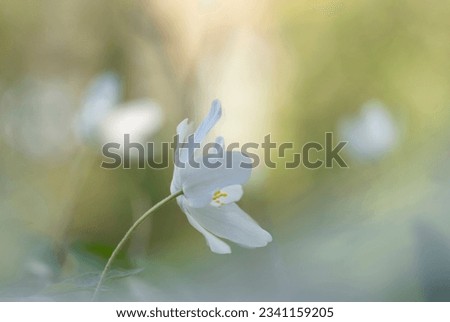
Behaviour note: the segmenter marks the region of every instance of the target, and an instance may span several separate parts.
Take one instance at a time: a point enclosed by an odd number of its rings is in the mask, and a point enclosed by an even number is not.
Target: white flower
[[[342,139],[348,141],[349,151],[355,158],[363,160],[378,160],[388,153],[393,150],[398,142],[399,136],[399,130],[395,121],[388,109],[382,102],[375,100],[370,100],[361,106],[360,115],[353,118],[344,118],[339,124],[339,131]]]
[[[157,133],[161,128],[164,122],[164,114],[162,108],[155,102],[148,98],[143,98],[121,103],[122,99],[122,83],[118,75],[112,72],[106,72],[94,78],[89,85],[84,97],[81,110],[76,121],[76,133],[80,140],[85,143],[106,144],[104,143],[113,142],[121,144],[120,148],[123,152],[123,145],[125,134],[129,134],[132,141],[144,144],[146,139]]]
[[[114,109],[121,99],[122,86],[119,76],[112,72],[106,72],[94,78],[89,85],[82,102],[82,107],[76,123],[76,131],[81,140],[93,140],[93,138],[98,136],[99,125]]]
[[[140,99],[136,100],[130,101],[119,105],[105,117],[99,125],[99,135],[102,143],[115,142],[121,144],[121,149],[123,149],[124,136],[129,133],[131,141],[140,143],[144,145],[146,139],[157,133],[161,128],[164,122],[164,114],[161,107],[157,103],[150,99]]]
[[[181,148],[181,143],[186,142],[188,137],[192,134],[191,127],[186,118],[177,126],[177,133],[179,137],[176,153],[180,163],[175,165],[173,179],[171,185],[171,194],[182,190],[184,194],[178,197],[177,201],[192,226],[203,234],[212,252],[223,254],[231,252],[230,246],[219,238],[227,239],[244,247],[254,248],[266,246],[272,239],[271,235],[257,224],[251,217],[238,207],[236,203],[243,195],[242,185],[249,180],[251,173],[251,167],[243,167],[242,164],[251,164],[251,160],[239,152],[224,152],[222,157],[208,158],[208,163],[221,165],[213,168],[202,162],[203,156],[195,154],[190,156],[187,148]],[[222,113],[220,101],[214,100],[208,115],[193,134],[193,142],[201,144],[208,133],[220,118]],[[191,156],[200,166],[195,166],[188,161]],[[223,140],[220,136],[216,141],[224,148]]]

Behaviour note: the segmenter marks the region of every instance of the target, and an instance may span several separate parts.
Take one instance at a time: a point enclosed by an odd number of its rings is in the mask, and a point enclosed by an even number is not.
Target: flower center
[[[218,190],[213,194],[212,201],[214,203],[218,206],[221,206],[225,204],[223,201],[223,198],[229,197],[227,193],[220,190]]]

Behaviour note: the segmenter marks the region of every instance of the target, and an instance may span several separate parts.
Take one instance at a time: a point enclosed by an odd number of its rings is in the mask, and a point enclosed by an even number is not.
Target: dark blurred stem
[[[112,263],[118,254],[130,237],[135,230],[143,221],[160,208],[165,204],[175,198],[183,194],[184,192],[180,191],[170,195],[164,199],[159,202],[142,215],[130,228],[118,244],[112,253],[107,262],[101,274],[95,290],[92,296],[91,301],[95,301],[97,298],[100,289],[102,285],[106,275],[112,264]]]

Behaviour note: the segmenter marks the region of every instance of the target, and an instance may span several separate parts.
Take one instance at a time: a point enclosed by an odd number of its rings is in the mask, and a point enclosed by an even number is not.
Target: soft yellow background
[[[113,300],[351,300],[414,301],[450,300],[450,220],[449,216],[450,158],[449,126],[450,86],[450,1],[355,1],[333,0],[270,1],[173,1],[1,0],[0,7],[0,296],[1,300],[86,300],[109,253],[136,217],[168,194],[172,170],[103,170],[100,145],[79,143],[71,130],[90,80],[105,71],[115,71],[123,81],[124,101],[147,97],[157,102],[164,112],[164,125],[148,139],[156,142],[171,141],[177,124],[186,116],[198,123],[206,113],[213,98],[220,98],[225,112],[213,135],[224,135],[228,142],[260,142],[268,132],[276,142],[293,142],[298,149],[308,141],[324,142],[324,132],[334,132],[339,140],[339,124],[346,119],[357,119],[362,105],[373,98],[384,103],[398,135],[394,148],[370,161],[343,153],[350,169],[283,169],[283,160],[276,158],[278,169],[256,168],[239,205],[273,235],[273,242],[263,249],[251,250],[233,247],[233,254],[224,256],[211,254],[202,236],[192,228],[174,202],[163,209],[141,228],[114,267],[115,279],[108,282],[101,298]]]

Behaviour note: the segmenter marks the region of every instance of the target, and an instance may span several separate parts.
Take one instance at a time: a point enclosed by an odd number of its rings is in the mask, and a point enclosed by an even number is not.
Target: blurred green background
[[[245,300],[268,301],[450,301],[450,138],[450,1],[361,1],[327,0],[278,1],[230,1],[208,0],[189,1],[63,0],[1,0],[0,9],[0,300],[88,300],[107,257],[133,221],[153,204],[168,195],[172,170],[132,169],[107,170],[100,168],[102,143],[115,140],[130,132],[133,141],[171,142],[177,124],[186,117],[199,123],[214,98],[221,99],[225,114],[213,134],[224,135],[227,142],[261,142],[268,132],[276,142],[293,142],[298,152],[307,141],[324,142],[325,132],[333,132],[336,140],[349,141],[342,155],[351,168],[284,169],[285,159],[275,156],[277,169],[256,168],[239,205],[273,235],[273,242],[264,248],[250,250],[234,246],[232,255],[214,255],[174,202],[162,209],[139,230],[118,259],[102,293],[102,300],[173,301]]]

